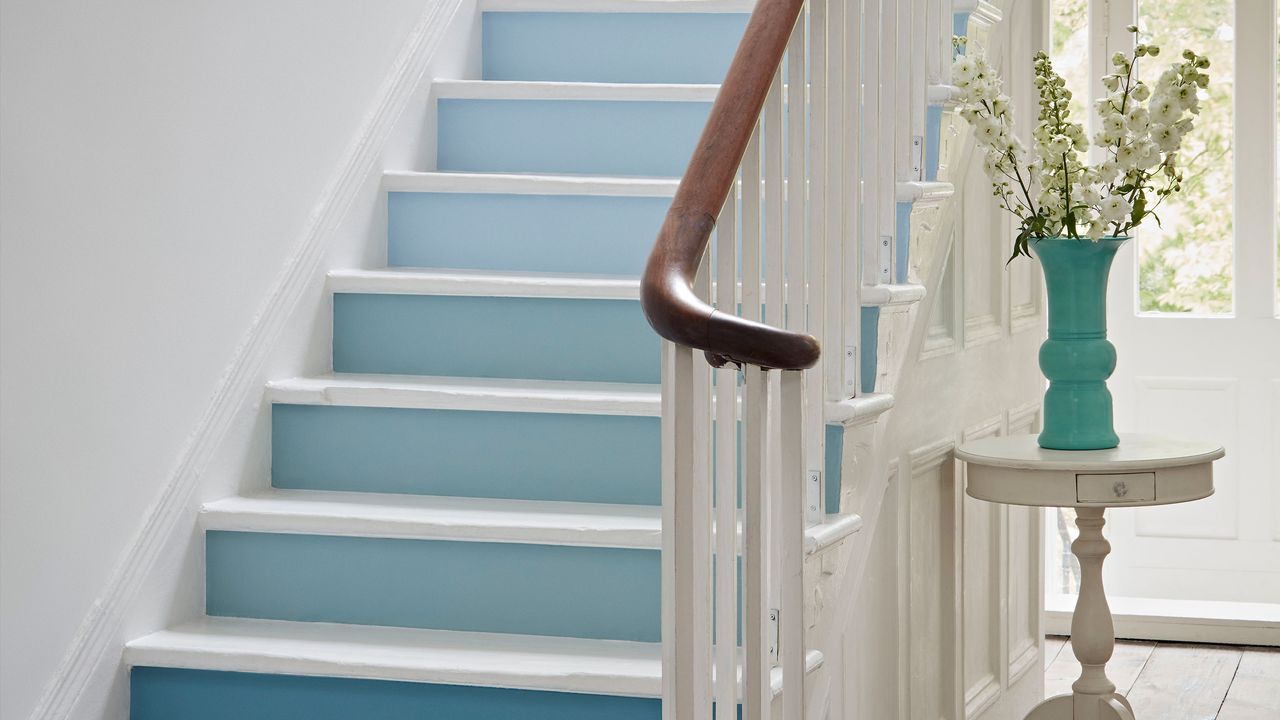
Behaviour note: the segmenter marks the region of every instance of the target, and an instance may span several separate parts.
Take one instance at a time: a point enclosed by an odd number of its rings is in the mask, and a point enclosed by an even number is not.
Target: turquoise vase
[[[1106,301],[1108,275],[1116,252],[1130,238],[1110,237],[1095,242],[1087,239],[1049,238],[1030,241],[1031,250],[1039,258],[1045,277],[1048,300],[1048,339],[1042,344],[1039,354],[1040,368],[1050,383],[1044,399],[1043,429],[1037,441],[1042,448],[1065,450],[1096,450],[1116,447],[1120,442],[1113,425],[1112,397],[1105,383],[1115,369],[1117,355],[1114,345],[1107,340]]]

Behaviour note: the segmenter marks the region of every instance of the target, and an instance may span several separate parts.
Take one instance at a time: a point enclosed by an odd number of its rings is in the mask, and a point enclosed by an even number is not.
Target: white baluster
[[[738,373],[735,367],[716,369],[715,408],[715,602],[716,606],[715,685],[714,700],[721,716],[737,705],[737,686],[738,584],[736,580],[737,562],[737,513],[738,477],[736,400]],[[737,314],[737,188],[735,182],[720,214],[716,232],[716,306],[722,313]]]
[[[743,553],[744,575],[744,620],[743,625],[745,657],[743,703],[743,720],[769,720],[772,700],[770,646],[772,637],[770,617],[768,555],[770,549],[768,520],[771,498],[766,480],[765,451],[768,438],[767,418],[769,413],[769,373],[756,366],[745,367],[743,435],[744,505],[744,548]]]
[[[868,117],[860,101],[863,73],[862,56],[867,50],[864,46],[864,6],[869,0],[844,0],[844,76],[845,94],[841,135],[844,149],[842,193],[839,203],[844,209],[838,284],[844,294],[837,311],[844,320],[842,349],[845,371],[844,398],[861,392],[858,353],[875,350],[860,348],[861,258],[859,240],[863,206],[867,208],[867,215],[874,217],[873,207],[865,193],[863,169],[863,148],[875,144],[868,130],[863,130]]]
[[[662,423],[663,515],[662,582],[663,694],[663,720],[710,720],[710,604],[707,596],[710,574],[710,484],[698,477],[698,461],[695,448],[699,438],[706,438],[706,412],[699,412],[695,374],[707,366],[693,349],[664,341]]]
[[[781,559],[780,577],[781,593],[781,615],[779,620],[780,656],[784,683],[783,718],[803,720],[804,716],[805,678],[803,557],[805,488],[803,447],[804,439],[803,400],[803,371],[781,371],[780,407],[781,464],[780,482],[781,516],[780,531]]]

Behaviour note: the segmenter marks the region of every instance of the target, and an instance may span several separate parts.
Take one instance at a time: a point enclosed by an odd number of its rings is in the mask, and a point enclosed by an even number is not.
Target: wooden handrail
[[[704,351],[710,364],[719,367],[729,363],[748,364],[774,369],[800,370],[814,366],[820,355],[819,341],[809,335],[780,329],[715,309],[694,293],[693,282],[720,210],[735,182],[735,178],[805,0],[758,0],[647,262],[641,286],[641,304],[649,324],[665,339]]]

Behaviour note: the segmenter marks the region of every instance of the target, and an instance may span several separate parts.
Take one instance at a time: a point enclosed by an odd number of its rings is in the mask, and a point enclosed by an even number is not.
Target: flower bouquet
[[[1194,130],[1194,116],[1199,113],[1199,90],[1208,87],[1210,59],[1188,50],[1161,74],[1153,87],[1135,75],[1137,62],[1160,55],[1158,45],[1138,43],[1131,54],[1115,53],[1111,72],[1101,79],[1108,94],[1096,102],[1097,128],[1092,140],[1096,163],[1087,165],[1082,155],[1091,149],[1084,125],[1073,121],[1068,108],[1072,95],[1044,52],[1034,57],[1034,80],[1039,96],[1039,117],[1033,133],[1034,149],[1030,153],[1013,131],[1013,108],[993,68],[981,56],[959,55],[952,66],[953,83],[961,90],[959,113],[971,126],[998,204],[1017,218],[1018,230],[1009,260],[1035,253],[1044,268],[1049,305],[1049,337],[1040,350],[1040,367],[1051,383],[1045,395],[1044,426],[1038,444],[1051,449],[1084,450],[1115,447],[1119,441],[1113,427],[1111,396],[1105,385],[1117,362],[1115,348],[1106,338],[1106,283],[1112,260],[1133,229],[1150,217],[1159,223],[1158,208],[1167,197],[1181,190],[1182,176],[1177,160],[1183,137]]]

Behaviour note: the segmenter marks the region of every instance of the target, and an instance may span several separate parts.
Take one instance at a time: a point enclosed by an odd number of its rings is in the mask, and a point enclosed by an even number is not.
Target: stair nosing
[[[656,550],[661,547],[661,507],[654,506],[371,493],[358,492],[272,489],[248,495],[234,496],[204,504],[199,515],[202,528],[214,531],[279,533],[397,539],[440,540],[599,547]]]
[[[514,81],[437,79],[433,82],[432,93],[437,100],[570,100],[620,102],[690,102],[711,103],[714,99],[720,86],[711,84],[574,82],[558,81]]]
[[[382,183],[383,189],[389,192],[400,192],[588,196],[619,197],[673,197],[679,183],[679,177],[614,176],[581,174],[531,173],[496,173],[449,171],[384,171]]]
[[[372,270],[356,269],[330,271],[328,275],[329,289],[335,293],[368,294],[403,294],[502,297],[590,299],[615,300],[638,300],[640,295],[640,277],[588,274],[515,272],[480,270],[395,267]]]
[[[285,404],[393,408],[612,415],[658,417],[660,413],[660,389],[658,385],[544,380],[514,380],[499,378],[466,378],[408,375],[338,374],[268,381],[266,395],[268,402]]]
[[[206,617],[133,640],[125,644],[123,660],[127,666],[375,680],[619,696],[656,698],[661,696],[661,643],[392,627],[221,617]],[[822,652],[810,649],[805,658],[806,674],[823,666]],[[784,688],[781,667],[771,670],[771,690],[775,696]]]

